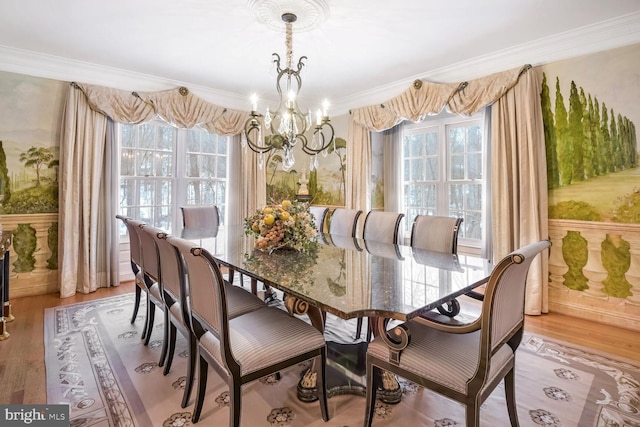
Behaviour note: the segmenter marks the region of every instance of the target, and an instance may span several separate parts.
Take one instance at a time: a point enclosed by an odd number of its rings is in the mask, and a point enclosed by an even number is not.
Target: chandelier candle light
[[[322,109],[317,110],[315,125],[313,124],[310,110],[305,114],[298,105],[297,98],[302,86],[301,72],[307,57],[301,56],[295,69],[292,65],[292,24],[298,19],[294,13],[283,13],[282,20],[285,24],[286,36],[285,40],[286,52],[286,59],[285,68],[281,68],[281,58],[277,53],[273,53],[273,62],[277,68],[276,88],[279,96],[279,105],[273,112],[268,106],[264,115],[258,113],[258,100],[256,95],[252,96],[250,117],[245,124],[243,141],[255,152],[259,154],[259,167],[263,166],[263,154],[273,150],[282,150],[284,154],[282,163],[282,167],[286,172],[295,164],[293,149],[300,140],[303,152],[311,156],[310,169],[317,169],[317,154],[324,153],[331,144],[335,144],[333,127],[328,116],[328,103],[325,99]],[[307,135],[313,130],[310,142]],[[286,92],[286,99],[282,98]]]

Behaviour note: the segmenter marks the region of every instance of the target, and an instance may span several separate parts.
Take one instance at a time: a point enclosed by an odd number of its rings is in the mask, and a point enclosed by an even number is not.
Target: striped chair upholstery
[[[140,243],[137,231],[135,230],[130,222],[132,218],[127,217],[120,215],[116,215],[116,218],[122,221],[127,229],[129,237],[130,261],[132,270],[134,274],[136,283],[134,307],[131,319],[132,325],[135,321],[139,310],[141,295],[144,290],[145,294],[147,290],[142,277],[141,266],[142,262],[141,258]]]
[[[329,417],[325,386],[326,344],[322,333],[310,325],[278,308],[266,306],[233,318],[229,314],[229,287],[225,286],[217,264],[209,252],[189,241],[178,237],[168,237],[168,242],[180,252],[184,261],[182,269],[186,268],[186,274],[180,275],[184,287],[189,286],[189,307],[192,332],[197,339],[199,352],[199,377],[196,401],[192,416],[194,424],[199,421],[206,391],[208,368],[209,364],[222,376],[227,378],[231,405],[230,426],[240,426],[242,385],[310,359],[319,358],[317,381],[318,396],[323,420],[328,421]]]
[[[182,212],[184,228],[195,228],[214,229],[218,227],[220,223],[220,219],[218,207],[215,205],[189,205],[180,207]]]
[[[167,375],[170,371],[175,350],[176,335],[178,331],[188,340],[188,356],[186,382],[181,406],[185,408],[189,401],[194,382],[196,362],[197,346],[196,338],[191,332],[189,325],[190,314],[187,307],[188,287],[183,288],[187,283],[180,280],[180,274],[184,272],[181,254],[168,241],[168,234],[163,231],[149,227],[144,227],[143,230],[149,233],[155,241],[159,259],[159,283],[169,320],[164,323],[168,326],[166,339],[168,344],[163,347],[166,351],[163,375]],[[225,281],[228,292],[229,314],[232,318],[265,306],[264,302],[252,294],[232,285]],[[196,287],[201,284],[194,282],[191,286]]]
[[[417,215],[412,226],[410,245],[415,248],[428,250],[438,252],[453,253],[457,253],[457,244],[460,225],[464,220],[461,218],[426,215]]]
[[[365,426],[371,426],[374,411],[379,375],[385,370],[402,377],[464,404],[466,409],[466,426],[478,427],[480,405],[504,379],[507,407],[512,427],[518,426],[515,397],[515,353],[521,341],[524,325],[524,302],[527,274],[532,261],[541,252],[550,247],[550,241],[544,240],[526,246],[510,254],[498,263],[490,275],[480,317],[468,324],[454,326],[424,319],[419,317],[394,328],[389,335],[394,337],[393,350],[386,343],[387,335],[379,335],[368,345],[366,362],[367,392]],[[397,343],[407,343],[404,348]]]

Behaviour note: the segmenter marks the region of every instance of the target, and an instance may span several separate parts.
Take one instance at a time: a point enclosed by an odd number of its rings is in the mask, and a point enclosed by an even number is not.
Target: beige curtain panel
[[[454,114],[471,115],[492,104],[491,152],[492,222],[493,257],[497,259],[518,248],[532,242],[548,238],[547,221],[546,162],[540,100],[540,83],[530,65],[521,67],[465,82],[450,84],[437,84],[418,80],[401,95],[380,104],[351,110],[347,151],[347,208],[368,210],[370,203],[370,171],[368,166],[371,162],[370,132],[379,132],[393,127],[405,120],[419,121],[428,115],[438,113],[444,109]],[[548,311],[546,273],[549,267],[545,255],[531,267],[528,282],[526,308],[527,314],[538,314]]]
[[[118,235],[114,223],[118,205],[117,197],[119,186],[118,150],[113,132],[114,122],[142,124],[158,117],[175,126],[183,128],[199,127],[218,134],[227,136],[240,135],[250,113],[225,108],[202,100],[183,87],[165,91],[139,93],[79,83],[71,83],[63,115],[62,138],[60,146],[59,282],[61,297],[73,296],[76,292],[89,293],[100,287],[119,285],[118,264]],[[239,176],[248,178],[241,181],[241,188],[233,189],[246,197],[236,206],[229,206],[233,220],[264,202],[266,183],[265,172],[257,169],[255,156],[242,154],[240,149],[232,151],[232,162],[238,165],[237,172]],[[239,146],[239,137],[235,137],[235,145]]]

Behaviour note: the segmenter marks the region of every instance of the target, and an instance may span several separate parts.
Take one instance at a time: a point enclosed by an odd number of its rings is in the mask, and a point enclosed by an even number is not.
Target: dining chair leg
[[[134,307],[133,312],[130,323],[132,324],[135,322],[138,312],[140,304],[141,298],[142,289],[136,283],[135,296]]]
[[[149,312],[150,306],[149,308],[150,302],[148,292],[145,292],[145,298],[146,302],[145,307],[145,317],[143,329],[141,336],[141,339],[145,340],[149,326]]]
[[[196,397],[196,401],[192,415],[192,422],[197,423],[200,417],[205,397],[208,371],[208,365],[205,359],[200,355],[199,362],[199,372],[198,387]]]
[[[175,325],[169,321],[169,330],[168,335],[165,342],[167,343],[166,347],[167,347],[166,357],[163,374],[163,375],[167,376],[170,371],[175,350],[175,344],[176,340],[177,330]]]
[[[159,361],[158,366],[161,367],[165,365],[166,360],[168,352],[169,336],[171,323],[169,320],[168,308],[164,308],[163,313],[164,311],[164,319],[163,338],[163,342]]]
[[[241,405],[241,385],[238,380],[237,382],[231,374],[229,377],[228,383],[230,391],[230,411],[231,409],[229,427],[236,427],[240,425]]]
[[[195,336],[192,334],[189,335],[188,359],[187,372],[184,392],[181,407],[184,408],[189,405],[188,404],[193,387],[194,381],[196,361],[197,351],[197,342]]]
[[[324,348],[320,357],[320,371],[316,382],[319,395],[318,394],[322,418],[326,423],[329,419],[329,414],[327,398],[326,391],[326,348]]]
[[[145,346],[149,344],[153,329],[155,314],[155,304],[149,300],[148,303],[147,326],[146,330],[146,334],[144,344]]]
[[[505,393],[507,405],[508,412],[511,424],[511,427],[519,427],[519,422],[517,413],[517,409],[515,391],[515,376],[514,367],[507,374],[504,379],[505,387]]]
[[[377,379],[379,378],[380,370],[367,360],[366,369],[366,380],[367,384],[366,403],[366,410],[365,414],[364,427],[370,427],[372,423],[373,419],[376,398],[377,386]]]
[[[480,413],[479,415],[480,408],[479,397],[475,397],[474,401],[469,402],[466,406],[466,427],[479,427],[479,421]]]

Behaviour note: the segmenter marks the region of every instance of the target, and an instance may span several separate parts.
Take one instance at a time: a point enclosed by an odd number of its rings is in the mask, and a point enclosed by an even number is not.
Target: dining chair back
[[[550,246],[550,241],[544,240],[523,247],[509,254],[496,265],[489,278],[480,317],[469,324],[450,325],[419,318],[406,322],[382,333],[369,344],[367,351],[367,394],[364,426],[371,426],[374,411],[379,375],[386,371],[414,382],[465,405],[467,427],[479,427],[480,405],[504,379],[505,395],[511,426],[518,426],[515,395],[515,353],[523,336],[525,290],[529,268],[535,257]]]
[[[199,363],[199,377],[196,401],[191,422],[199,422],[206,391],[206,386],[209,364],[222,376],[226,377],[229,388],[230,413],[229,426],[236,427],[240,426],[241,404],[241,386],[247,383],[310,359],[320,358],[318,365],[317,386],[322,416],[326,422],[329,418],[325,388],[326,344],[322,333],[309,324],[276,307],[266,306],[233,318],[229,316],[228,296],[219,267],[210,253],[192,242],[178,237],[168,237],[168,242],[178,249],[184,261],[180,277],[189,288],[190,325],[198,343]],[[192,285],[199,282],[199,286]]]
[[[344,208],[335,208],[331,214],[329,221],[328,231],[331,236],[336,235],[356,237],[358,222],[362,212],[361,210],[348,209]]]
[[[141,265],[142,264],[140,252],[140,243],[137,231],[133,227],[131,218],[120,215],[116,215],[116,218],[122,221],[126,227],[129,240],[130,262],[136,284],[134,306],[130,323],[133,324],[136,320],[139,309],[142,291],[146,292],[146,287],[142,278]]]
[[[220,222],[219,208],[215,205],[187,205],[180,208],[182,212],[184,228],[195,228],[214,229],[218,227]]]
[[[365,241],[373,241],[398,244],[400,243],[400,235],[399,231],[402,220],[404,217],[404,213],[389,212],[381,211],[369,211],[366,216],[363,227],[363,238]]]
[[[452,253],[457,253],[457,249],[458,235],[463,218],[427,215],[417,215],[414,220],[412,227],[410,242],[410,246],[416,248],[439,252]]]
[[[149,233],[143,231],[143,227],[152,227],[139,221],[131,221],[134,226],[133,229],[137,232],[140,243],[141,271],[143,280],[147,290],[147,318],[143,335],[145,345],[148,345],[152,333],[155,317],[155,308],[157,307],[164,311],[164,303],[162,297],[162,292],[158,283],[159,271],[159,261],[155,242]],[[163,366],[163,358],[161,357],[159,365]]]
[[[325,232],[325,221],[329,208],[320,206],[310,206],[309,209],[310,213],[314,216],[314,220],[316,227],[317,231],[321,234]]]

